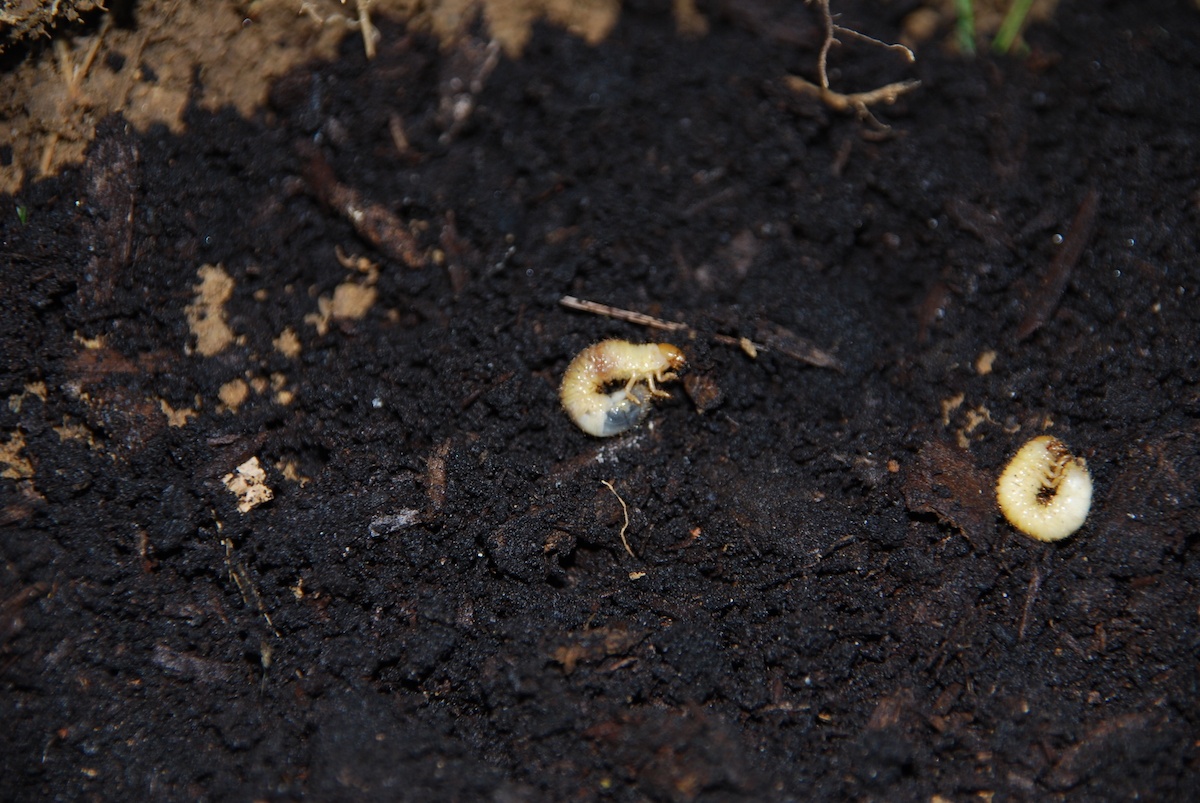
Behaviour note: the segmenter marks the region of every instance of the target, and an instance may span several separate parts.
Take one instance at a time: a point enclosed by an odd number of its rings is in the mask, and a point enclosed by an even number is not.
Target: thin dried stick
[[[59,67],[62,79],[67,88],[69,99],[73,101],[78,99],[79,89],[83,80],[90,70],[105,36],[111,24],[111,16],[105,16],[100,27],[83,59],[77,66],[74,62],[70,47],[63,38],[54,41],[54,50],[59,62]]]
[[[344,217],[361,237],[389,257],[414,269],[424,267],[425,257],[417,240],[403,221],[382,204],[371,201],[362,193],[339,182],[330,164],[316,147],[302,142],[297,148],[298,154],[304,159],[303,176],[310,192],[327,206]]]
[[[840,370],[842,366],[836,358],[782,327],[772,325],[767,333],[765,343],[745,338],[716,333],[711,336],[714,341],[721,344],[738,348],[753,359],[760,352],[776,351],[796,360],[818,367]],[[645,314],[571,296],[562,296],[559,304],[569,308],[665,331],[685,332],[694,337],[699,332],[687,323],[668,321]]]
[[[1035,564],[1027,589],[1027,594],[1019,626],[1017,638],[1018,642],[1023,641],[1028,625],[1031,613],[1039,591],[1042,581],[1042,577]]]
[[[566,307],[654,328],[666,331],[675,331],[692,330],[687,324],[667,321],[646,314],[614,307],[591,301],[584,300],[571,296],[563,296],[559,303]]]
[[[372,60],[376,54],[376,42],[377,30],[372,23],[369,10],[370,0],[357,0],[357,16],[364,47],[364,52],[367,59]]]

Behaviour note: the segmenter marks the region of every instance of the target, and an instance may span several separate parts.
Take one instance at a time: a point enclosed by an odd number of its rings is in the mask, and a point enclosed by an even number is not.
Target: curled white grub
[[[670,343],[633,344],[623,340],[606,340],[582,350],[567,368],[560,391],[563,407],[576,425],[585,432],[596,437],[606,437],[619,434],[640,423],[648,411],[650,399],[670,396],[657,385],[677,378],[674,372],[682,368],[686,362],[683,353]],[[611,387],[620,385],[614,390],[606,391]]]
[[[1002,472],[996,486],[997,502],[1006,519],[1017,529],[1038,540],[1049,542],[1066,538],[1082,526],[1090,510],[1093,486],[1085,460],[1072,454],[1062,441],[1051,436],[1040,436],[1032,439],[1019,449]]]

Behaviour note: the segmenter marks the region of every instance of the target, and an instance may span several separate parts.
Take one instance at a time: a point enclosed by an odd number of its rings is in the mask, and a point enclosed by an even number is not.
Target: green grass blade
[[[956,16],[956,34],[959,46],[963,53],[974,55],[976,51],[975,42],[975,22],[973,4],[973,0],[955,0]]]
[[[1033,0],[1014,0],[1007,13],[993,41],[993,50],[999,53],[1005,54],[1009,52],[1021,29],[1032,4]]]

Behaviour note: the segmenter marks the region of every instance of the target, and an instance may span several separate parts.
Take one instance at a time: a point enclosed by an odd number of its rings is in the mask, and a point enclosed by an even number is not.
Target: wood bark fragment
[[[1059,250],[1043,275],[1023,319],[1015,331],[1017,342],[1023,341],[1039,329],[1053,314],[1057,308],[1074,268],[1092,237],[1102,193],[1093,186],[1087,193],[1075,216]]]
[[[303,147],[300,154],[305,158],[303,177],[310,192],[323,203],[349,221],[358,234],[385,255],[411,268],[423,268],[426,260],[414,237],[403,220],[383,206],[370,200],[358,191],[339,182],[328,162],[315,148]]]

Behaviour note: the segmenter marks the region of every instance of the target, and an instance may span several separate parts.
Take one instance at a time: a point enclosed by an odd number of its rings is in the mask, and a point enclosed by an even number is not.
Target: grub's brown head
[[[684,367],[686,363],[686,358],[680,349],[671,344],[661,343],[657,345],[663,356],[667,360],[670,370],[678,370]]]

